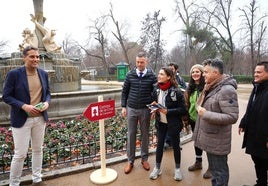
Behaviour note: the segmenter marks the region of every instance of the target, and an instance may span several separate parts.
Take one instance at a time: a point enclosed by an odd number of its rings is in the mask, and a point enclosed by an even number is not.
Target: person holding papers
[[[176,80],[172,70],[168,67],[162,67],[158,74],[158,81],[153,92],[153,102],[148,106],[152,112],[152,117],[155,117],[155,124],[157,131],[157,140],[158,138],[156,153],[156,163],[154,168],[149,177],[151,179],[157,179],[162,172],[160,168],[163,154],[163,150],[165,139],[166,134],[168,133],[172,141],[173,145],[174,156],[175,164],[175,168],[174,179],[178,181],[182,180],[182,177],[180,169],[181,154],[180,149],[180,132],[182,128],[181,117],[187,113],[183,94],[179,88],[178,90],[178,84]],[[155,109],[154,105],[160,108]],[[180,123],[178,126],[178,121]]]

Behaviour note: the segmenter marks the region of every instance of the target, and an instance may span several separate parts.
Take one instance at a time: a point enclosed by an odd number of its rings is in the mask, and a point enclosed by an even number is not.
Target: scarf
[[[199,97],[197,101],[197,105],[199,106],[203,106],[202,105],[207,94],[210,90],[211,90],[220,82],[227,76],[225,75],[221,75],[221,76],[213,81],[209,84],[205,84],[203,91],[202,91],[200,96]]]
[[[169,81],[165,83],[158,83],[159,88],[164,91],[165,91],[171,87],[171,82]]]

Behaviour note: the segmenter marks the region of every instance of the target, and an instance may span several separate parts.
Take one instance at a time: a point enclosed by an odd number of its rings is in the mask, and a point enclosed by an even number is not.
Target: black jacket
[[[186,89],[187,87],[187,86],[184,80],[180,75],[178,72],[176,75],[176,79],[180,87],[181,88]]]
[[[266,144],[268,141],[268,81],[259,84],[255,84],[249,100],[246,112],[241,121],[239,128],[243,128],[245,132],[243,141],[242,148],[246,148],[246,153],[256,156],[261,158],[268,159],[268,149],[266,148]],[[255,94],[255,102],[253,100]]]
[[[140,79],[137,74],[136,72],[136,68],[133,69],[127,73],[126,78],[123,85],[121,101],[121,106],[124,107],[129,106],[130,108],[139,109],[148,107],[146,105],[151,103],[152,101],[152,94],[154,85],[157,81],[156,76],[151,69],[147,69],[147,73]]]
[[[182,128],[182,122],[181,117],[185,115],[187,112],[186,105],[185,107],[185,102],[183,94],[180,89],[174,87],[170,87],[168,90],[168,92],[165,99],[165,105],[167,109],[167,114],[166,114],[168,125],[168,127],[175,127],[179,126],[180,128],[179,130],[183,129]],[[158,97],[160,90],[158,86],[156,86],[153,93],[153,101],[159,102],[158,101]],[[160,115],[157,111],[156,114],[156,128],[160,120]]]

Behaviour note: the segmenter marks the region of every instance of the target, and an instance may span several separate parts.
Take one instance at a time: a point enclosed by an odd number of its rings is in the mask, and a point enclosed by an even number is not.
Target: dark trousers
[[[203,150],[195,146],[194,148],[195,150],[195,155],[201,157],[203,152]],[[195,126],[195,121],[194,121],[190,119],[189,122],[192,129],[192,132],[194,132]],[[197,161],[200,161],[200,159],[198,160],[197,158]],[[202,162],[202,159],[201,160]]]
[[[209,164],[209,167],[212,175],[212,179],[211,180],[212,186],[228,186],[229,176],[229,168],[227,163],[228,157],[227,155],[215,155],[207,152],[207,156]]]
[[[157,140],[156,159],[156,163],[157,163],[161,164],[163,153],[163,149],[165,141],[166,134],[168,134],[171,140],[173,146],[173,150],[175,162],[178,166],[180,164],[181,160],[180,141],[180,129],[179,125],[169,126],[168,125],[170,124],[161,123],[161,121],[158,125],[157,130]]]
[[[138,109],[134,109],[129,107],[127,107],[127,118],[128,132],[127,149],[127,153],[128,161],[134,163],[135,158],[136,144],[136,137],[138,128],[138,124],[139,125],[141,133],[141,157],[142,161],[147,161],[149,153],[148,147],[149,145],[149,136],[150,116],[150,110],[147,108]]]
[[[257,180],[257,184],[255,185],[260,186],[267,186],[267,182],[268,166],[268,159],[265,159],[257,157],[253,155],[251,155],[251,157],[255,165],[255,169]]]

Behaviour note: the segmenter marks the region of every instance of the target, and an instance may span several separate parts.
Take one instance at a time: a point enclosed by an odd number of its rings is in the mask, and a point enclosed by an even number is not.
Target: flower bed
[[[98,160],[100,159],[99,132],[99,126],[98,122],[91,122],[82,116],[79,116],[73,119],[54,121],[50,121],[47,123],[46,132],[44,140],[44,145],[43,168],[50,169],[59,168],[69,166],[74,166],[78,164],[82,164]],[[121,117],[122,116],[118,113],[113,117],[105,120],[105,130],[106,150],[107,158],[125,154],[127,135],[127,130],[126,119]],[[0,175],[9,172],[11,160],[13,153],[14,146],[12,136],[12,132],[11,127],[2,127],[0,130],[0,166],[1,170]],[[156,142],[154,128],[153,124],[151,124],[150,131],[151,131],[150,140],[150,145],[154,148]],[[31,147],[26,157],[24,170],[31,168]],[[138,131],[137,140],[137,146],[140,146],[139,137],[139,133]]]

